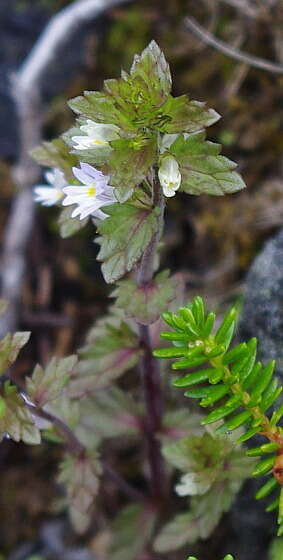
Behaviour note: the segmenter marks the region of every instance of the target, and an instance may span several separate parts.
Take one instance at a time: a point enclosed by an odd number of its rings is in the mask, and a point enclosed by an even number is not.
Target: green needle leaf
[[[275,459],[274,455],[273,457],[269,457],[259,462],[256,466],[253,472],[252,471],[252,476],[261,476],[267,473],[272,469]]]

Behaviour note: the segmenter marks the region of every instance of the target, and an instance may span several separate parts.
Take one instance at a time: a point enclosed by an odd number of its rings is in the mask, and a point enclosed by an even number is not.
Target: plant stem
[[[149,326],[139,324],[140,341],[144,351],[139,364],[141,383],[143,389],[146,411],[144,426],[150,472],[151,493],[154,498],[160,500],[164,494],[164,475],[163,460],[160,446],[160,442],[157,435],[160,430],[162,421],[162,400],[161,379],[159,365],[158,361],[153,357],[150,332]],[[147,284],[152,280],[154,272],[154,262],[159,241],[163,230],[164,212],[164,199],[160,186],[156,169],[154,169],[153,184],[153,205],[160,208],[159,221],[159,227],[151,242],[145,251],[142,257],[137,277],[137,282],[138,286],[143,286]]]
[[[103,471],[108,477],[110,479],[130,498],[135,501],[142,501],[145,497],[143,493],[132,486],[124,479],[120,476],[116,470],[112,469],[112,467],[104,462],[103,463]]]
[[[83,445],[69,426],[59,418],[47,412],[43,409],[41,407],[35,406],[25,401],[25,406],[31,411],[33,415],[46,420],[55,426],[63,437],[65,441],[68,452],[74,456],[81,457],[87,454],[87,448]],[[144,499],[143,494],[127,482],[115,471],[107,463],[102,463],[104,474],[110,479],[130,498],[135,501],[139,501]]]
[[[144,350],[143,356],[140,360],[140,370],[141,382],[144,394],[146,413],[144,424],[145,435],[147,446],[148,459],[150,468],[151,493],[154,498],[160,499],[164,493],[164,484],[163,480],[164,476],[163,461],[161,453],[160,444],[157,434],[160,430],[162,417],[162,403],[161,382],[160,373],[157,361],[152,355],[152,351],[149,331],[149,327],[144,325],[139,325],[140,340]]]
[[[26,407],[29,408],[32,414],[49,422],[58,429],[59,432],[64,439],[68,450],[72,455],[79,456],[86,454],[86,448],[79,440],[75,434],[69,426],[63,421],[59,418],[45,411],[45,410],[38,406],[25,402]]]

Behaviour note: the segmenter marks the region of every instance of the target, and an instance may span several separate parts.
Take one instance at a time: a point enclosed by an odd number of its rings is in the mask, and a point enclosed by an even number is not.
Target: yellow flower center
[[[103,140],[94,139],[93,141],[92,139],[92,143],[95,145],[104,145],[108,144],[108,142]]]
[[[166,180],[164,181],[167,186],[168,187],[170,188],[174,188],[175,186],[175,182],[173,181]]]
[[[96,189],[93,184],[89,186],[87,193],[88,196],[96,196]]]

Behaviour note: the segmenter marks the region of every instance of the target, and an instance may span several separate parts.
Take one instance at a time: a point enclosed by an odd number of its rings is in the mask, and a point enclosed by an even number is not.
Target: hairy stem
[[[140,361],[140,370],[141,382],[144,394],[146,413],[144,427],[150,471],[151,492],[153,497],[160,499],[164,493],[164,476],[163,461],[161,453],[160,444],[157,434],[161,428],[162,412],[162,398],[160,373],[157,361],[152,355],[152,351],[148,326],[140,325],[139,328],[141,343],[144,349],[143,355]]]
[[[156,499],[161,499],[164,494],[164,476],[163,459],[161,453],[160,442],[156,434],[160,431],[162,420],[162,396],[160,370],[158,361],[153,357],[150,332],[149,326],[139,324],[139,330],[141,346],[145,349],[140,361],[139,368],[146,410],[146,415],[144,423],[144,427],[150,471],[151,495]],[[143,286],[147,284],[152,280],[154,272],[154,263],[156,256],[157,247],[163,230],[164,204],[164,200],[158,179],[157,170],[153,170],[153,204],[160,209],[158,230],[143,255],[138,272],[137,279],[138,286]]]

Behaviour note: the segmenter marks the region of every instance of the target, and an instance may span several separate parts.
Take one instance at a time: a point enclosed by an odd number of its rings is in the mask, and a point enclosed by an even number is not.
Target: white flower
[[[204,476],[199,473],[194,472],[190,472],[182,476],[179,484],[177,484],[175,488],[178,495],[181,496],[185,496],[189,495],[191,496],[204,494],[209,488],[211,485],[211,481],[205,481]]]
[[[60,201],[63,197],[63,193],[62,188],[67,184],[64,175],[62,171],[56,168],[47,171],[44,175],[46,180],[49,185],[38,185],[34,187],[34,200],[40,203],[45,206],[50,206],[54,205]]]
[[[98,149],[102,147],[110,147],[109,142],[118,138],[119,138],[119,129],[116,125],[108,124],[97,123],[89,119],[88,118],[87,124],[80,126],[80,130],[84,133],[84,135],[78,136],[73,136],[72,140],[74,143],[74,149],[80,150],[93,149]]]
[[[161,186],[162,186],[163,192],[166,197],[170,197],[174,196],[176,191],[180,187],[181,179],[181,174],[179,168],[178,162],[173,156],[167,155],[162,159],[160,169],[159,167],[158,174],[159,178]]]
[[[114,195],[114,188],[108,185],[109,176],[104,176],[101,172],[90,165],[86,163],[80,163],[81,168],[73,167],[73,174],[83,185],[69,185],[63,188],[63,192],[66,196],[62,203],[65,206],[76,204],[77,206],[72,213],[72,217],[79,216],[81,220],[90,215],[96,218],[103,219],[108,216],[99,208],[112,204],[117,201]]]

